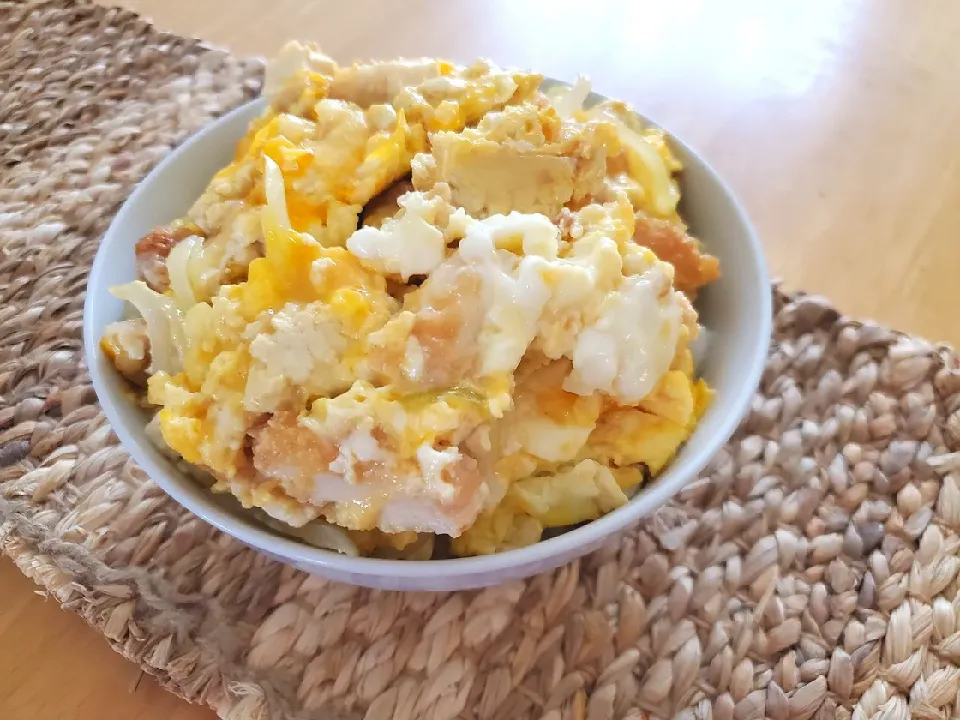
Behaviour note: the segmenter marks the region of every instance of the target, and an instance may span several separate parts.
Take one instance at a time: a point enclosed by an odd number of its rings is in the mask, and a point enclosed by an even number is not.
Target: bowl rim
[[[767,284],[759,299],[760,342],[754,348],[749,364],[738,373],[743,382],[714,432],[702,440],[696,454],[702,459],[686,469],[676,465],[679,455],[656,480],[640,488],[627,503],[597,519],[528,546],[487,555],[435,560],[403,560],[344,555],[277,534],[258,524],[253,518],[246,522],[218,504],[212,497],[193,496],[182,484],[196,482],[183,474],[178,477],[158,465],[140,443],[149,443],[148,438],[139,439],[123,421],[108,380],[96,358],[100,339],[94,319],[100,293],[90,290],[104,285],[100,278],[109,262],[105,250],[127,221],[141,197],[156,190],[152,187],[158,176],[204,140],[244,116],[266,107],[266,101],[260,96],[215,119],[174,148],[140,182],[124,202],[102,238],[87,279],[83,324],[83,346],[85,358],[103,413],[125,449],[152,481],[185,508],[216,528],[254,548],[293,563],[302,563],[322,571],[327,569],[342,576],[383,575],[406,579],[450,572],[462,576],[475,576],[520,567],[533,567],[557,557],[574,557],[578,549],[595,547],[604,539],[629,527],[669,501],[702,470],[730,438],[748,410],[763,373],[772,332],[772,302],[767,265],[759,238],[741,203],[724,180],[703,157],[687,143],[644,114],[637,113],[645,123],[663,130],[671,142],[691,157],[695,157],[716,184],[745,231],[743,241],[749,250],[742,258],[754,265],[754,274]],[[567,84],[545,76],[545,84]]]

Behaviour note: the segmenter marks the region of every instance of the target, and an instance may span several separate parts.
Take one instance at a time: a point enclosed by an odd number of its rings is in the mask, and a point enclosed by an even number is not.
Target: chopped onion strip
[[[359,551],[356,545],[350,538],[346,530],[322,520],[315,520],[299,528],[293,527],[272,517],[260,509],[255,514],[258,521],[281,534],[301,540],[314,547],[335,551],[348,556],[359,556]]]
[[[183,311],[187,310],[198,302],[191,279],[190,270],[191,261],[197,256],[204,240],[198,236],[190,236],[179,242],[171,251],[166,262],[170,284],[176,304]]]
[[[591,85],[588,79],[579,75],[573,85],[551,93],[550,97],[558,114],[562,118],[571,118],[574,114],[582,109],[591,91]]]
[[[110,292],[116,297],[133,305],[146,322],[151,352],[151,363],[148,370],[151,374],[162,372],[172,375],[181,371],[185,340],[183,326],[183,315],[171,298],[154,291],[140,280],[110,288]]]

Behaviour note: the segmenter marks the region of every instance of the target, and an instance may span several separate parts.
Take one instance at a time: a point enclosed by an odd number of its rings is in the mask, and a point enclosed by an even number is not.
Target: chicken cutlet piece
[[[702,251],[699,241],[689,235],[682,226],[674,222],[653,218],[640,211],[635,217],[635,230],[634,239],[638,244],[651,250],[662,260],[671,264],[675,268],[674,283],[676,289],[693,296],[699,288],[715,280],[720,276],[719,263],[717,258]]]
[[[460,209],[454,209],[449,203],[449,190],[442,183],[429,193],[409,192],[399,198],[399,214],[385,220],[381,227],[363,227],[347,240],[347,248],[363,266],[389,278],[396,296],[403,299],[403,310],[369,337],[369,356],[371,368],[377,377],[410,393],[454,386],[473,375],[479,356],[478,337],[483,322],[484,306],[482,301],[483,279],[477,270],[458,260],[447,262],[448,245],[463,239],[473,221]]]
[[[476,461],[454,447],[438,448],[422,445],[412,459],[400,460],[386,445],[382,431],[357,418],[350,429],[334,432],[325,424],[299,422],[295,414],[281,413],[274,416],[254,437],[253,450],[254,465],[261,475],[279,481],[285,493],[301,503],[317,507],[327,519],[349,529],[358,530],[380,529],[386,532],[417,531],[457,536],[473,523],[480,511],[486,496],[486,487],[477,469]]]
[[[485,115],[476,128],[455,132],[437,132],[430,137],[432,155],[419,154],[413,161],[413,184],[420,191],[441,183],[449,184],[453,205],[464,208],[474,218],[512,212],[539,213],[555,219],[567,203],[582,203],[603,189],[608,151],[617,149],[618,141],[613,127],[607,123],[562,120],[553,108],[543,102],[528,102]]]
[[[412,182],[407,178],[396,182],[371,200],[364,208],[361,222],[362,226],[367,227],[381,228],[385,220],[394,217],[399,212],[401,207],[397,200],[403,195],[413,190]]]
[[[408,392],[420,392],[455,386],[475,374],[480,358],[479,338],[486,310],[484,303],[475,301],[482,296],[483,279],[479,273],[466,266],[444,264],[433,273],[419,289],[407,294],[404,301],[405,309],[370,338],[371,368],[386,381]]]
[[[468,385],[491,392],[491,408],[509,399],[509,379],[537,334],[537,324],[551,293],[545,277],[550,257],[556,260],[560,231],[543,215],[513,213],[480,220],[470,219],[461,209],[448,214],[448,222],[417,228],[409,233],[398,232],[390,245],[401,255],[405,244],[430,229],[441,251],[445,238],[439,227],[456,227],[460,238],[456,250],[429,271],[429,275],[418,289],[403,296],[403,310],[370,338],[371,368],[383,373],[386,382],[402,386],[407,393]],[[391,272],[405,270],[384,252],[376,252],[373,243],[354,243],[358,235],[372,229],[362,229],[347,244],[366,266],[375,261]],[[417,191],[402,198],[408,218],[413,199],[430,197]],[[384,229],[399,230],[399,222],[390,220]]]
[[[146,386],[150,361],[150,345],[146,322],[142,317],[110,323],[106,328],[100,342],[101,348],[117,370],[128,380],[137,386]]]
[[[483,278],[468,267],[445,267],[426,283],[411,305],[417,307],[411,338],[417,343],[422,361],[420,387],[451,387],[475,373],[479,354],[479,340],[485,312],[483,304],[477,301],[483,293]]]

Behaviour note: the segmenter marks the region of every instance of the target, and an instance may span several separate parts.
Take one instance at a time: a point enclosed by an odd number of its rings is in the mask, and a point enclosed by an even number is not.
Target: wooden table
[[[270,54],[287,37],[314,39],[338,59],[408,55],[443,55],[465,61],[484,54],[503,64],[529,66],[561,79],[587,73],[601,92],[628,100],[700,149],[742,197],[765,243],[772,271],[792,287],[828,295],[844,310],[938,340],[960,343],[960,327],[951,310],[960,304],[960,138],[960,48],[955,39],[960,7],[956,0],[791,2],[745,1],[605,2],[607,19],[590,15],[584,2],[495,0],[417,1],[350,0],[346,3],[294,0],[233,0],[229,3],[186,0],[126,0],[120,4],[153,17],[162,28],[201,37],[242,54]],[[3,720],[91,720],[103,718],[190,720],[213,717],[208,711],[186,705],[145,680],[131,691],[138,672],[76,618],[31,594],[32,586],[5,560],[0,570],[0,666],[0,711]]]

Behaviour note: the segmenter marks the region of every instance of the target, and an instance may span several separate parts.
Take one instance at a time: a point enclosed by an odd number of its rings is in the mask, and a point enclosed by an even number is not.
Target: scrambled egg
[[[682,249],[685,267],[712,267],[676,216],[678,165],[661,133],[641,128],[621,103],[584,109],[585,85],[548,97],[538,91],[541,76],[501,70],[483,61],[467,68],[429,59],[340,67],[314,47],[292,42],[268,69],[264,90],[271,104],[187,215],[137,246],[150,276],[113,290],[142,316],[109,327],[101,346],[119,371],[145,389],[165,448],[215,477],[214,491],[231,493],[305,538],[331,538],[329,527],[342,529],[331,547],[399,557],[431,557],[436,535],[450,535],[456,555],[485,554],[535,543],[544,531],[593,520],[625,503],[638,485],[664,470],[710,403],[711,391],[695,374],[689,345],[699,331],[695,310],[675,284],[675,257],[659,256],[641,237],[666,237],[658,221],[675,234],[655,247]],[[377,221],[360,223],[369,210]]]

